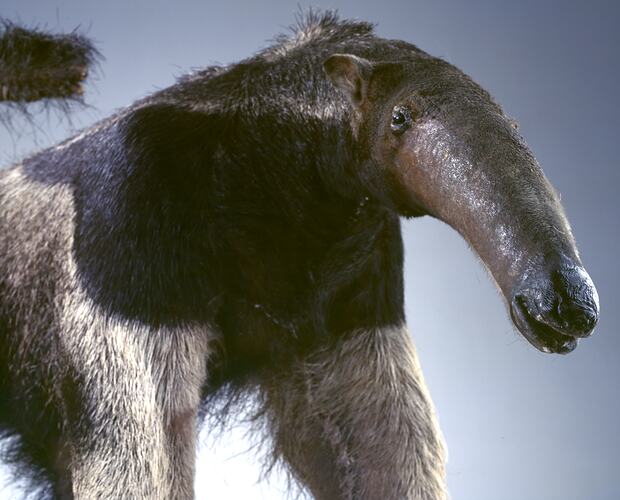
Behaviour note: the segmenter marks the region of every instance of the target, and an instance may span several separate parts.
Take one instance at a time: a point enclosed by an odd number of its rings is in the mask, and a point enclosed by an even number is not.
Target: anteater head
[[[324,62],[324,68],[332,83],[347,95],[351,104],[352,127],[359,147],[367,153],[366,175],[368,188],[385,204],[404,216],[429,214],[449,224],[470,243],[491,273],[506,301],[514,324],[530,343],[543,352],[568,353],[576,347],[579,339],[590,335],[598,319],[599,305],[596,289],[580,260],[570,227],[558,197],[511,120],[484,90],[454,66],[425,54],[415,53],[409,59],[393,62],[372,62],[351,54],[334,54]]]

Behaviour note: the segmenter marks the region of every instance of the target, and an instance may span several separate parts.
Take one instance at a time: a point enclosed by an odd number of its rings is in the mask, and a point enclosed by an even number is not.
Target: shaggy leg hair
[[[406,327],[353,332],[330,349],[323,349],[300,361],[290,373],[276,373],[262,385],[262,394],[275,441],[275,453],[289,463],[295,477],[310,490],[317,500],[382,500],[389,499],[436,500],[445,498],[444,446],[414,348]]]
[[[83,383],[84,403],[76,415],[68,414],[68,439],[71,444],[70,479],[75,498],[193,499],[196,431],[196,418],[201,386],[204,382],[206,354],[206,337],[200,330],[177,332],[169,330],[153,332],[125,325],[109,325],[100,331],[89,328],[84,336],[67,338],[68,349],[88,353],[87,359],[81,359],[85,368],[74,367]]]

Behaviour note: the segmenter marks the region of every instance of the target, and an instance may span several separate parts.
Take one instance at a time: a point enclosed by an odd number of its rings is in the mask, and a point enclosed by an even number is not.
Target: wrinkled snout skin
[[[391,181],[388,195],[403,215],[429,214],[449,224],[471,244],[489,270],[504,296],[514,323],[528,341],[542,352],[567,353],[575,349],[580,339],[590,335],[598,319],[599,303],[595,286],[581,263],[571,230],[558,197],[512,122],[486,92],[457,69],[442,61],[431,59],[413,65],[402,80],[396,99],[386,99],[381,117],[373,115],[374,125],[379,132],[373,137],[375,162],[387,169]],[[404,132],[398,122],[404,121],[398,114],[404,109],[410,115],[410,123]],[[391,112],[394,116],[392,126],[386,118]]]

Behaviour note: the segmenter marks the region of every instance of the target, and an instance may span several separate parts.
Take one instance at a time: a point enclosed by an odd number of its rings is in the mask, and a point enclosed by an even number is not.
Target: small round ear
[[[323,66],[324,70],[331,81],[336,87],[342,90],[346,93],[353,105],[358,106],[366,99],[367,95],[368,84],[372,69],[372,63],[366,59],[350,54],[333,54],[324,61]]]

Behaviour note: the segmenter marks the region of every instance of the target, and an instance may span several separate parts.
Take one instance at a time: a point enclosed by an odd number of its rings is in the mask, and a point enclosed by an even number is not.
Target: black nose
[[[515,292],[511,306],[512,316],[517,326],[528,340],[541,350],[563,353],[572,351],[577,346],[577,339],[590,336],[598,320],[599,312],[598,294],[590,277],[583,267],[564,260],[563,265],[551,271],[535,273],[524,280]]]
[[[599,310],[598,294],[590,277],[582,266],[566,267],[552,273],[552,281],[553,291],[557,305],[550,313],[551,326],[557,326],[561,332],[578,337],[586,337],[591,334],[598,320]]]

